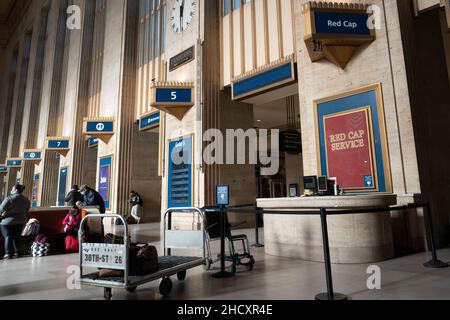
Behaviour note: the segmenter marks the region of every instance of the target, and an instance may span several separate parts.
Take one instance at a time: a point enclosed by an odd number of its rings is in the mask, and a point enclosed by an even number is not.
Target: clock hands
[[[180,29],[183,30],[184,14],[184,12],[185,0],[181,0],[180,11]]]

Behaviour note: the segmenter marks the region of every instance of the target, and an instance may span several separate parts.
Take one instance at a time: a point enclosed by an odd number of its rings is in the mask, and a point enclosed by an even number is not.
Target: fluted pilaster
[[[116,187],[117,202],[116,211],[122,213],[127,212],[129,207],[128,200],[130,190],[131,172],[131,163],[134,114],[130,111],[134,109],[136,84],[136,59],[137,37],[137,26],[138,2],[135,0],[125,0],[126,19],[124,28],[125,38],[124,55],[122,79],[122,92],[121,103],[118,120],[117,142],[118,154],[117,159],[118,173]]]
[[[219,92],[220,88],[220,55],[217,54],[218,48],[220,48],[220,1],[205,1],[205,41],[203,46],[202,61],[203,76],[202,91],[204,103],[203,107],[204,123],[203,131],[207,130],[211,128],[220,128]],[[220,181],[220,174],[219,165],[205,165],[205,205],[211,205],[215,204],[215,187]]]

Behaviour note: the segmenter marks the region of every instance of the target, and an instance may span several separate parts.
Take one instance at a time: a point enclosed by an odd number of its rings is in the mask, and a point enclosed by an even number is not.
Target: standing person
[[[83,195],[79,192],[79,188],[78,185],[74,185],[71,190],[67,195],[65,198],[65,202],[66,202],[68,206],[73,207],[75,206],[77,202],[81,201],[82,203],[83,199]]]
[[[99,208],[100,213],[104,213],[106,212],[105,208],[105,204],[103,199],[99,193],[95,190],[91,189],[88,185],[83,185],[80,190],[80,191],[84,198],[83,203],[86,206],[98,206]]]
[[[22,194],[26,187],[18,183],[11,189],[11,195],[4,200],[0,207],[0,225],[2,234],[4,239],[5,253],[3,259],[10,259],[10,248],[12,243],[14,253],[14,257],[18,258],[20,253],[19,250],[19,242],[22,230],[27,221],[27,213],[30,211],[31,203],[28,198]]]
[[[138,225],[141,221],[141,215],[143,207],[143,200],[141,196],[136,192],[131,190],[130,195],[130,199],[129,201],[132,207],[131,211],[131,215],[134,219]]]

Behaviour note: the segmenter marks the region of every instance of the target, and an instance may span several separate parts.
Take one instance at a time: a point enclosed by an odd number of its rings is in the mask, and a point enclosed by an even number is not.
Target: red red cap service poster
[[[347,190],[358,189],[371,189],[375,188],[374,182],[377,181],[374,173],[372,151],[372,140],[370,114],[370,109],[367,107],[359,109],[331,115],[323,117],[326,141],[326,152],[328,167],[328,177],[337,177],[337,182],[341,189]]]

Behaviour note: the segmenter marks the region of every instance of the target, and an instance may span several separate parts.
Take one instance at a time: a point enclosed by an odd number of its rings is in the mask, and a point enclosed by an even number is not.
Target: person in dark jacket
[[[131,190],[130,195],[130,199],[129,201],[132,207],[131,211],[131,215],[134,219],[137,224],[140,224],[143,205],[143,200],[141,196],[136,192]]]
[[[65,198],[65,201],[69,207],[73,207],[77,205],[75,204],[80,201],[83,202],[83,195],[80,193],[78,185],[74,185],[71,190],[67,195]]]
[[[10,247],[13,246],[14,253],[14,257],[18,258],[20,253],[19,250],[19,242],[22,230],[27,221],[27,213],[30,211],[31,203],[28,198],[23,195],[25,187],[19,183],[12,187],[11,195],[4,200],[0,206],[0,221],[1,232],[4,238],[5,256],[3,257],[5,260],[10,258]]]
[[[88,186],[87,185],[83,185],[80,190],[80,191],[84,198],[83,203],[84,206],[95,206],[99,207],[100,214],[101,213],[105,213],[105,203],[102,197],[97,191],[92,189]]]

